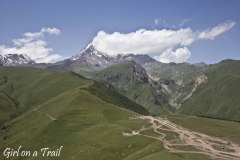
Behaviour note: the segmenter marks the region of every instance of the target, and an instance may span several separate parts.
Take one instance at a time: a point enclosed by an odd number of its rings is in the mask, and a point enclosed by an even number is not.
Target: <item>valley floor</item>
[[[138,119],[149,120],[149,125],[144,125],[141,129],[132,131],[132,133],[123,132],[123,135],[128,136],[133,136],[140,135],[146,137],[155,139],[162,142],[165,149],[172,153],[187,153],[204,154],[214,159],[230,160],[228,159],[236,160],[240,159],[240,145],[234,143],[229,141],[197,132],[192,131],[169,121],[166,117],[162,118],[163,117],[141,116],[140,115]],[[175,135],[171,137],[168,135]]]

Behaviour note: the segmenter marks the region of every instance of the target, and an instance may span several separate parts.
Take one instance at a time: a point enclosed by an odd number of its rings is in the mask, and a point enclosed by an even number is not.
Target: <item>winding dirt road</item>
[[[209,156],[214,159],[231,160],[240,160],[240,145],[214,137],[204,134],[192,131],[188,129],[182,127],[171,122],[166,118],[146,116],[138,116],[139,119],[149,120],[150,125],[144,126],[138,130],[133,131],[130,133],[123,132],[123,136],[132,136],[139,135],[158,140],[162,142],[165,149],[166,149],[170,152],[179,153],[191,153],[204,154]],[[177,135],[175,139],[167,140],[166,137],[167,132],[173,132]],[[191,146],[197,149],[189,151],[185,148],[184,151],[176,148],[182,147],[186,147]],[[143,132],[150,129],[155,132],[154,137]]]

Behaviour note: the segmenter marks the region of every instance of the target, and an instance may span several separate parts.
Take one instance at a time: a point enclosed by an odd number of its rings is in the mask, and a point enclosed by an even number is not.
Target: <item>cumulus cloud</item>
[[[42,28],[39,32],[28,32],[24,33],[24,36],[31,39],[32,38],[37,38],[42,37],[45,35],[43,34],[56,35],[60,35],[61,33],[59,29],[55,28],[47,28],[46,27]]]
[[[108,54],[114,56],[120,53],[123,54],[133,53],[134,54],[144,54],[151,53],[158,54],[157,59],[164,62],[169,61],[178,62],[182,62],[186,61],[190,57],[191,53],[186,47],[190,46],[194,42],[198,40],[209,39],[211,40],[232,28],[236,22],[228,21],[208,29],[202,31],[194,31],[190,28],[180,28],[175,30],[169,29],[150,30],[144,29],[140,29],[134,32],[128,33],[123,33],[117,32],[111,33],[107,33],[103,31],[99,31],[96,37],[95,36],[92,42],[96,49],[100,51]],[[184,20],[183,24],[187,22],[189,20]],[[172,51],[174,48],[176,51]],[[184,52],[186,54],[181,54]],[[169,57],[169,60],[166,58]],[[155,22],[159,23],[158,21]]]
[[[138,30],[135,32],[124,34],[118,32],[112,33],[114,34],[109,34],[103,31],[98,32],[97,36],[93,39],[93,44],[99,51],[107,53],[111,55],[116,55],[120,53],[126,54],[129,53],[141,54],[152,53],[159,53],[169,48],[172,48],[178,45],[186,46],[191,44],[194,40],[194,34],[190,28],[185,28],[173,31],[175,30],[169,30],[165,29],[159,30],[150,30],[142,29]]]
[[[0,45],[0,54],[25,54],[29,56],[34,60],[37,62],[45,62],[49,63],[51,62],[55,62],[59,60],[63,59],[63,57],[57,54],[53,53],[53,49],[47,47],[47,43],[44,37],[46,34],[51,35],[60,35],[61,33],[59,29],[55,28],[48,28],[44,27],[38,32],[28,32],[24,33],[22,38],[15,39],[11,40],[13,41],[13,45],[14,46],[10,47],[4,45]]]
[[[190,58],[191,54],[190,50],[186,47],[182,47],[184,48],[179,48],[175,50],[177,51],[172,51],[172,49],[170,48],[166,50],[159,56],[155,56],[154,58],[159,61],[165,63],[174,62],[179,63],[184,62],[188,60]]]

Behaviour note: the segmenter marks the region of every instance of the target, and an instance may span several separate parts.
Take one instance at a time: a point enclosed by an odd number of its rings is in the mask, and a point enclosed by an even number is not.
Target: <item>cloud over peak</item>
[[[165,63],[174,62],[179,63],[184,62],[188,60],[190,58],[191,54],[190,50],[186,47],[182,47],[184,48],[179,48],[174,51],[170,48],[166,50],[159,56],[155,56],[154,58],[159,61]]]
[[[138,54],[155,53],[161,52],[168,48],[171,48],[178,45],[186,46],[190,44],[194,41],[193,34],[192,30],[189,28],[183,28],[176,30],[177,31],[164,29],[160,30],[152,30],[140,29],[135,32],[124,34],[117,32],[115,32],[111,34],[109,34],[103,31],[98,32],[97,36],[93,39],[93,45],[100,51],[107,53],[111,55],[116,55],[120,53],[134,53]]]
[[[13,41],[13,45],[12,47],[8,47],[0,44],[0,54],[25,54],[29,56],[34,60],[37,62],[47,62],[45,63],[55,62],[62,59],[60,55],[53,53],[53,49],[47,47],[47,43],[45,39],[44,38],[45,35],[54,35],[56,36],[61,34],[60,30],[56,28],[48,28],[44,27],[38,32],[28,32],[24,33],[22,38],[15,39],[11,40]]]
[[[207,39],[212,40],[216,37],[229,30],[236,24],[232,21],[228,21],[208,29],[201,31],[194,31],[190,28],[180,28],[175,30],[169,29],[150,30],[144,29],[140,29],[134,32],[128,33],[123,33],[117,32],[111,33],[107,33],[103,31],[99,31],[97,35],[93,40],[93,45],[100,51],[108,54],[113,56],[120,53],[125,54],[131,53],[138,54],[145,54],[152,53],[157,54],[156,59],[163,62],[183,62],[187,61],[191,57],[191,53],[187,47],[191,45],[194,41]],[[156,21],[155,23],[160,23]]]

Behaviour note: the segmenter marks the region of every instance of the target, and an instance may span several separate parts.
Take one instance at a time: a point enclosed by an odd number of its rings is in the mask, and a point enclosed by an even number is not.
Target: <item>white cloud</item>
[[[61,31],[59,29],[55,28],[47,28],[45,27],[41,29],[41,33],[47,33],[51,35],[60,35],[61,33]]]
[[[45,28],[47,27],[43,28],[38,32],[27,32],[23,34],[23,38],[15,39],[13,39],[13,42],[14,46],[12,47],[8,47],[4,45],[0,45],[0,54],[25,54],[29,56],[34,60],[37,62],[45,62],[49,63],[51,62],[55,62],[64,58],[59,55],[54,53],[53,54],[53,49],[47,47],[47,43],[44,37],[46,34],[53,35],[57,35],[61,34],[60,30],[56,28]]]
[[[192,30],[189,28],[183,28],[185,29],[180,29],[175,31],[173,30],[161,29],[163,30],[150,30],[142,29],[138,30],[135,32],[124,34],[118,32],[112,33],[114,34],[109,34],[103,31],[98,32],[97,36],[93,39],[93,44],[99,51],[107,53],[111,55],[116,55],[120,53],[126,54],[129,53],[141,54],[152,53],[160,53],[169,48],[172,48],[179,45],[186,46],[191,44],[194,40],[194,36]]]
[[[57,54],[50,54],[52,55],[48,55],[42,58],[38,59],[37,58],[38,63],[50,63],[62,60],[63,58],[63,57]]]
[[[208,39],[212,40],[217,36],[229,30],[233,27],[234,27],[236,23],[232,21],[228,21],[224,23],[223,23],[213,27],[214,28],[209,28],[205,30],[198,35],[198,39]]]
[[[177,51],[172,51],[172,49],[170,48],[166,50],[159,56],[155,56],[154,58],[159,61],[165,63],[173,62],[180,63],[184,62],[188,60],[190,58],[191,54],[190,50],[186,47],[182,47],[184,48],[179,48],[175,50]]]
[[[165,53],[164,61],[167,61],[166,57],[170,57],[168,61],[180,62],[187,61],[191,54],[189,55],[190,51],[186,47],[191,45],[194,41],[205,39],[213,39],[219,35],[227,31],[232,28],[235,24],[235,22],[229,21],[224,23],[223,23],[201,32],[197,31],[194,32],[191,28],[181,28],[174,30],[170,29],[150,30],[144,29],[140,29],[134,32],[128,33],[121,33],[117,32],[111,33],[107,33],[103,31],[99,31],[97,35],[93,40],[93,44],[97,50],[108,54],[114,56],[120,53],[123,54],[133,53],[134,54],[143,54],[152,53],[157,54],[159,59],[160,55]],[[173,53],[172,50],[177,48],[181,48],[185,50],[177,50]],[[181,51],[185,51],[185,54],[179,54],[183,52]],[[165,56],[167,55],[176,55],[172,58],[173,56]],[[175,56],[178,55],[182,55],[184,58],[180,56]],[[168,51],[172,54],[167,54]],[[186,23],[186,20],[183,22]]]
[[[47,28],[46,27],[42,28],[39,32],[27,32],[23,34],[25,37],[30,38],[35,38],[42,37],[45,35],[43,34],[56,35],[60,35],[61,33],[59,29],[55,28]]]

